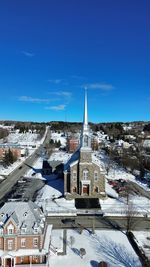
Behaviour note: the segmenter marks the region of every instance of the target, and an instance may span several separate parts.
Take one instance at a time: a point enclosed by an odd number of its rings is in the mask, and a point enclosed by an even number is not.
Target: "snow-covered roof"
[[[26,229],[26,233],[33,233],[33,226],[37,223],[41,231],[42,229],[40,223],[43,222],[44,218],[44,215],[36,204],[30,201],[28,202],[9,202],[5,203],[3,207],[0,210],[0,220],[1,224],[5,224],[11,217],[14,220],[20,229],[24,226]]]
[[[79,158],[80,152],[78,149],[71,157],[67,162],[68,163],[64,164],[64,171],[69,171],[70,169],[70,165],[74,163],[73,162],[77,161]]]

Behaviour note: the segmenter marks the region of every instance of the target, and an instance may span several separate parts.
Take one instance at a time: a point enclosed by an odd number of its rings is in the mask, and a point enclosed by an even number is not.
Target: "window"
[[[26,228],[22,228],[21,231],[22,233],[26,233]]]
[[[33,256],[33,260],[36,262],[38,262],[38,256]]]
[[[33,247],[38,247],[38,238],[34,238],[33,241]]]
[[[76,193],[76,187],[73,187],[73,191],[72,189],[73,193]]]
[[[88,170],[86,169],[84,170],[83,171],[83,180],[87,180],[88,178]]]
[[[8,250],[12,250],[13,248],[13,240],[8,240]]]
[[[77,172],[75,171],[73,171],[73,181],[76,181],[77,177]]]
[[[98,187],[95,187],[94,190],[95,193],[98,193],[99,191]]]
[[[23,238],[21,240],[21,247],[26,247],[26,240],[27,239]]]
[[[34,233],[38,233],[38,228],[34,228]]]
[[[97,181],[98,179],[98,172],[96,170],[94,173],[94,180]]]
[[[7,228],[7,231],[9,235],[13,234],[14,232],[14,226],[11,224],[9,224]]]
[[[24,257],[21,257],[20,260],[21,263],[25,262],[24,261]]]
[[[8,229],[8,234],[13,234],[13,229]]]

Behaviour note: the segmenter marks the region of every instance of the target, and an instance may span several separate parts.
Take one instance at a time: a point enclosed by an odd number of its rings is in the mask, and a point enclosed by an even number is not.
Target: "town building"
[[[98,163],[94,160],[93,153],[91,146],[91,136],[92,136],[88,122],[88,118],[87,97],[87,90],[85,90],[84,116],[83,126],[82,131],[79,149],[73,154],[69,161],[65,164],[64,169],[64,192],[67,197],[77,198],[82,197],[100,198],[105,196],[105,178],[104,173]]]
[[[13,267],[24,264],[30,264],[31,267],[33,263],[34,264],[41,264],[46,262],[49,250],[51,231],[53,226],[49,225],[47,226],[45,223],[45,218],[42,212],[38,206],[34,202],[28,201],[30,202],[6,202],[0,210],[0,266],[7,267],[5,266]]]
[[[21,156],[21,147],[15,144],[0,144],[0,158],[3,159],[5,155],[5,153],[9,151],[9,148],[12,153],[14,157],[15,156],[17,158]]]
[[[67,141],[68,151],[71,153],[73,153],[78,149],[79,145],[79,140],[78,136],[73,136],[69,137]]]

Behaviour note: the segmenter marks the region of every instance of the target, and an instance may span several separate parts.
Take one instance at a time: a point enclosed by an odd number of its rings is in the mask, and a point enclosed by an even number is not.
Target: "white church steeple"
[[[85,88],[85,92],[84,107],[84,111],[83,126],[82,131],[81,144],[81,148],[83,149],[87,148],[86,149],[88,148],[89,150],[91,147],[90,134],[88,122],[88,110],[87,95],[87,88]]]
[[[84,112],[83,127],[83,131],[87,131],[88,129],[88,118],[87,103],[87,89],[85,86],[85,97],[84,108]]]

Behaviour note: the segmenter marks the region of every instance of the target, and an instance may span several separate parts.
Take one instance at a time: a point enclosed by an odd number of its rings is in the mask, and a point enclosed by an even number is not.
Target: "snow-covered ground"
[[[122,179],[126,181],[128,180],[138,184],[139,185],[145,189],[145,190],[150,191],[150,188],[148,188],[147,184],[143,183],[139,182],[141,181],[136,180],[136,177],[132,174],[128,172],[123,168],[116,163],[112,161],[110,161],[109,157],[102,152],[95,152],[93,156],[101,168],[105,171],[106,177],[109,180],[115,180]],[[107,170],[108,168],[108,172]]]
[[[29,132],[23,133],[18,133],[17,131],[14,133],[10,133],[7,138],[7,142],[10,143],[16,143],[21,145],[23,144],[30,145],[28,144],[33,145],[31,144],[35,145],[37,143],[38,135],[39,134]]]
[[[42,207],[45,213],[46,214],[50,216],[56,215],[54,216],[61,215],[69,216],[72,215],[76,215],[76,211],[75,204],[74,200],[66,200],[63,196],[63,188],[64,184],[62,179],[58,179],[56,175],[49,175],[51,176],[47,177],[47,184],[39,191],[36,200],[36,204],[41,207]]]
[[[70,154],[66,152],[61,151],[57,151],[57,152],[52,153],[49,159],[49,161],[61,161],[62,163],[66,163],[70,158],[72,154]]]
[[[41,171],[42,167],[42,159],[39,158],[34,164],[32,168],[24,176],[31,177],[34,179],[45,179],[46,183],[46,185],[39,191],[36,199],[36,203],[41,207],[43,208],[44,212],[50,216],[53,215],[57,215],[55,216],[62,214],[67,216],[68,215],[76,215],[76,210],[74,200],[67,200],[63,197],[64,191],[64,183],[63,179],[58,177],[57,175],[53,174],[42,177]],[[60,161],[64,162],[67,161],[70,156],[70,154],[63,152],[56,152],[55,154],[54,152],[50,158],[51,162],[52,160],[56,161]],[[32,174],[35,173],[35,175]]]
[[[39,157],[34,163],[32,167],[25,173],[25,177],[36,179],[40,179],[45,180],[44,176],[43,178],[42,176],[42,172],[41,174],[42,169],[43,161],[41,157]]]
[[[66,146],[66,138],[63,133],[57,133],[59,132],[54,133],[56,132],[51,132],[51,138],[54,142],[57,141],[57,142],[60,141],[62,146]]]
[[[2,165],[0,165],[0,175],[8,175],[23,163],[27,157],[20,157],[17,161],[10,165],[6,167],[5,167]],[[35,151],[35,149],[31,149],[28,151],[29,153],[28,157],[29,156]]]
[[[49,260],[49,265],[55,267],[61,266],[70,267],[70,266],[74,267],[78,266],[83,267],[96,267],[100,261],[104,261],[108,263],[108,267],[125,267],[129,266],[134,267],[141,267],[141,263],[140,263],[139,259],[135,253],[127,238],[124,234],[118,231],[108,230],[101,230],[95,231],[95,234],[92,234],[84,229],[81,234],[76,230],[67,230],[67,234],[66,251],[66,255],[50,255]],[[52,230],[52,245],[59,251],[63,251],[63,237],[62,230]],[[86,256],[80,257],[80,248],[84,248],[86,252]]]
[[[138,246],[143,250],[145,254],[148,258],[149,260],[150,258],[150,232],[146,231],[133,231],[134,236]]]
[[[8,137],[7,136],[7,141],[12,144],[17,144],[21,146],[19,147],[27,147],[28,149],[28,158],[33,152],[34,154],[35,149],[41,144],[42,144],[44,140],[48,130],[48,126],[42,139],[41,140],[37,140],[38,136],[36,133],[26,132],[28,133],[19,133],[16,129],[16,132],[14,133],[10,133]],[[4,166],[0,165],[0,175],[8,175],[26,160],[27,157],[23,156],[24,157],[21,157],[15,162],[7,167],[2,167]]]
[[[105,217],[107,215],[123,216],[126,215],[127,207],[126,199],[124,198],[117,198],[119,199],[109,198],[109,197],[101,201],[100,199],[100,202],[101,208],[104,213]],[[128,202],[132,204],[129,204],[135,214],[135,216],[150,216],[150,201],[148,198],[139,196],[131,196],[130,198],[130,202]]]

